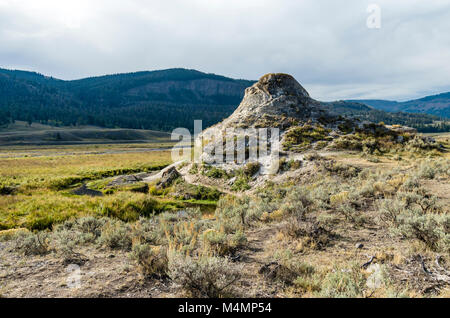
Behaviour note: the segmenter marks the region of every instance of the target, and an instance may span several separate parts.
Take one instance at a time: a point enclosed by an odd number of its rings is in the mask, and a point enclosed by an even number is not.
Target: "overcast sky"
[[[72,79],[105,74],[179,67],[190,68],[237,78],[256,79],[268,72],[283,72],[292,74],[316,99],[327,100],[357,98],[409,99],[450,90],[450,0],[192,0],[0,0],[0,67],[35,71],[63,79]],[[366,22],[371,13],[367,12],[368,4],[377,4],[381,10],[381,28],[368,28]]]

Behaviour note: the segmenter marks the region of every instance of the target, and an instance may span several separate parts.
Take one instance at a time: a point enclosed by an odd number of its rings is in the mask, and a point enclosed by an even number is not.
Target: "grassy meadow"
[[[14,121],[16,122],[0,126],[0,143],[1,147],[8,146],[14,147],[19,146],[24,146],[31,147],[35,145],[44,146],[79,145],[112,144],[130,144],[137,143],[160,144],[171,144],[170,133],[150,130],[124,129],[117,128],[111,129],[93,126],[57,127],[35,123],[30,124],[22,121]]]
[[[24,149],[19,149],[21,154],[17,154],[17,149],[4,149],[0,151],[0,192],[4,195],[0,195],[0,229],[7,229],[23,227],[33,230],[49,228],[53,223],[62,221],[75,216],[102,215],[112,212],[106,212],[109,205],[118,205],[117,210],[124,209],[120,216],[126,219],[137,218],[140,213],[151,213],[151,211],[139,211],[139,204],[143,210],[151,201],[152,205],[146,209],[165,209],[170,202],[165,202],[161,200],[153,202],[149,195],[133,192],[129,189],[125,189],[111,192],[107,195],[100,197],[78,196],[70,192],[84,183],[93,183],[101,181],[106,184],[111,177],[145,171],[150,172],[159,170],[171,163],[170,152],[164,151],[131,152],[121,153],[101,153],[105,151],[121,151],[121,147],[116,148],[109,144],[108,146],[95,148],[101,154],[86,153],[86,149],[66,146],[58,149],[45,149],[41,154],[32,149],[32,153],[24,154]],[[52,151],[59,153],[52,156]]]

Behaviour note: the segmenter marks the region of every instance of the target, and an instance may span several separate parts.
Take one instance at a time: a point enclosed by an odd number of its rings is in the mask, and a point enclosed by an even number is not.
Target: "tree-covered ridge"
[[[194,119],[202,119],[206,125],[214,124],[229,115],[239,103],[246,87],[251,85],[252,81],[238,80],[192,70],[178,69],[111,75],[72,81],[61,81],[35,73],[19,71],[0,70],[0,125],[15,120],[21,120],[61,126],[92,125],[112,127],[137,128],[159,130],[171,130],[177,127],[192,127]]]
[[[365,120],[377,123],[382,122],[389,125],[396,124],[404,125],[416,128],[421,132],[445,132],[450,131],[450,122],[446,121],[446,120],[434,115],[402,112],[388,112],[370,107],[361,103],[353,101],[336,101],[338,102],[323,103],[323,105],[335,113],[350,117],[356,117]]]

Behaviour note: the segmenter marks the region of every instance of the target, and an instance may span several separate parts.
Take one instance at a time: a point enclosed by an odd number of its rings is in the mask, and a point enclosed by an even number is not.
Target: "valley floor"
[[[302,168],[285,172],[286,179],[278,184],[267,183],[261,190],[235,191],[226,186],[227,180],[207,177],[201,173],[192,173],[192,167],[184,167],[185,181],[176,183],[165,191],[159,189],[152,183],[143,192],[127,186],[109,189],[105,185],[119,175],[157,170],[170,164],[169,152],[138,152],[128,149],[118,151],[104,148],[81,153],[72,149],[47,149],[38,155],[30,156],[30,150],[1,151],[0,169],[4,194],[0,195],[0,297],[365,297],[450,297],[450,248],[449,215],[450,197],[449,152],[433,158],[414,156],[381,156],[375,159],[350,152],[320,153],[305,161]],[[83,184],[106,194],[101,197],[80,197],[69,192]],[[220,200],[213,191],[214,186],[223,193]],[[205,202],[213,204],[215,209],[203,209]],[[151,215],[155,208],[159,209],[158,215]]]

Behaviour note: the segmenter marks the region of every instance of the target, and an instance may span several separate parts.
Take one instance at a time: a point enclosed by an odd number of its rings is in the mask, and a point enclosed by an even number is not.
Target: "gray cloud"
[[[238,78],[256,79],[268,72],[285,72],[294,75],[310,92],[313,97],[324,100],[352,98],[382,98],[405,99],[450,90],[449,76],[450,72],[450,1],[436,0],[339,0],[306,0],[302,1],[286,0],[189,0],[126,1],[112,0],[0,0],[0,67],[27,69],[66,79],[123,72],[180,67],[192,68]],[[366,27],[367,7],[370,3],[377,3],[381,9],[381,29],[370,29]]]

